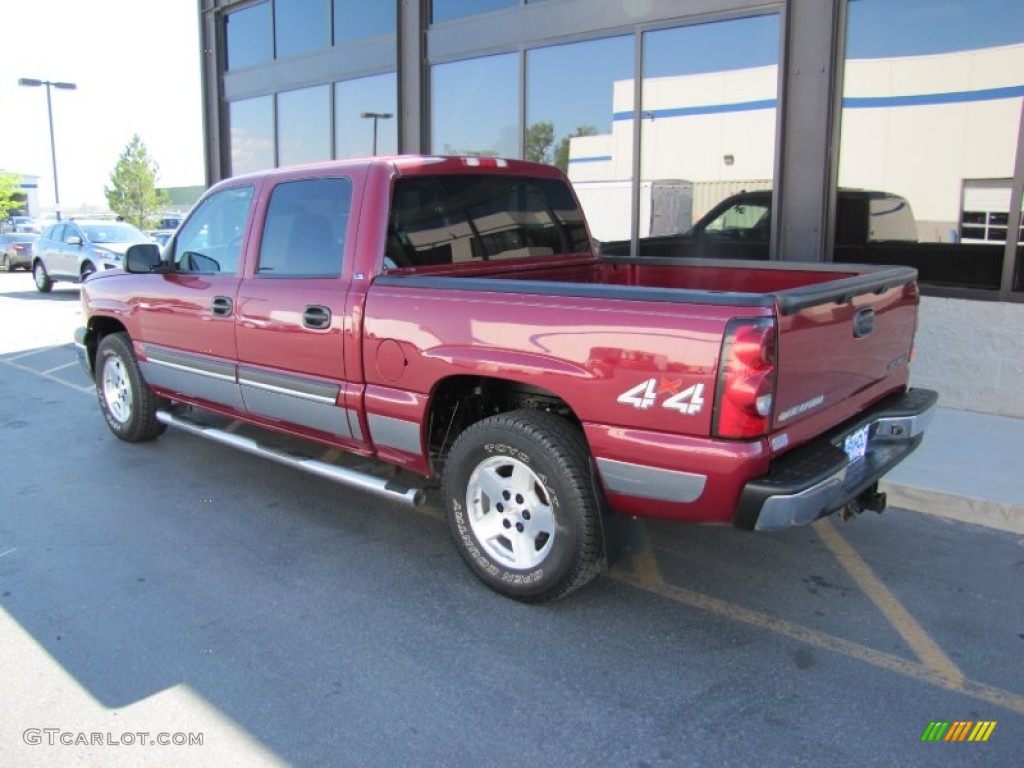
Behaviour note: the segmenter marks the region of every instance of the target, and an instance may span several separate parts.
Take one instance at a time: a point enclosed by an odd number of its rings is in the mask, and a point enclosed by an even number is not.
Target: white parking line
[[[3,362],[9,362],[44,352],[50,351],[53,347],[44,347],[26,351],[12,356],[4,358]]]
[[[66,363],[47,370],[42,372],[44,375],[48,375],[60,370],[62,370],[79,364],[77,361],[72,361],[67,363]]]
[[[41,372],[32,368],[12,362],[9,358],[5,360],[0,360],[0,362],[8,365],[11,367],[37,375],[82,393],[91,394],[95,392],[95,386],[91,384],[83,386],[79,386],[51,375],[45,372]]]

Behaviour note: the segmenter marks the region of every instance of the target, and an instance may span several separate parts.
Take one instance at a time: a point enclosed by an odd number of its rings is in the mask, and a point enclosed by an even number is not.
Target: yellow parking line
[[[874,666],[1013,711],[1024,713],[1024,696],[963,678],[957,682],[930,666],[898,657],[837,637],[833,636],[703,594],[665,583],[653,554],[649,549],[632,559],[631,567],[618,566],[609,573],[609,578],[691,607],[772,632],[821,649],[839,653]]]
[[[812,526],[819,537],[861,589],[882,613],[897,632],[904,638],[921,662],[947,678],[954,687],[963,685],[964,675],[921,626],[910,614],[899,600],[881,581],[839,532],[831,520],[824,518]]]

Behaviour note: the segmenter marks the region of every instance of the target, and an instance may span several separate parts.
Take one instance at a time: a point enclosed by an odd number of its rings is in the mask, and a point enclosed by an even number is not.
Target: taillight
[[[733,320],[728,324],[719,365],[714,421],[715,436],[726,438],[744,438],[760,436],[767,433],[772,412],[775,389],[776,329],[774,319],[753,319]]]

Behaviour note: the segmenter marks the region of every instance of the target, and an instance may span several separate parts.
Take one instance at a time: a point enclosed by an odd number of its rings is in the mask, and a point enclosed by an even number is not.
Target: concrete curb
[[[888,506],[908,509],[925,514],[982,526],[1024,536],[1024,507],[987,499],[973,498],[884,480],[879,483],[880,490],[888,494]]]

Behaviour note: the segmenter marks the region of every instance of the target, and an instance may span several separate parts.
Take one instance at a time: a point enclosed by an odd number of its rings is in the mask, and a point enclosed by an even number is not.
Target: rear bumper
[[[912,389],[905,393],[887,398],[868,411],[826,435],[773,461],[768,474],[747,483],[741,494],[734,523],[736,527],[752,530],[774,530],[808,523],[844,508],[863,494],[872,492],[878,480],[916,449],[933,414],[938,395],[932,390]],[[851,462],[843,447],[846,438],[866,426],[868,430],[867,448],[864,457]]]

